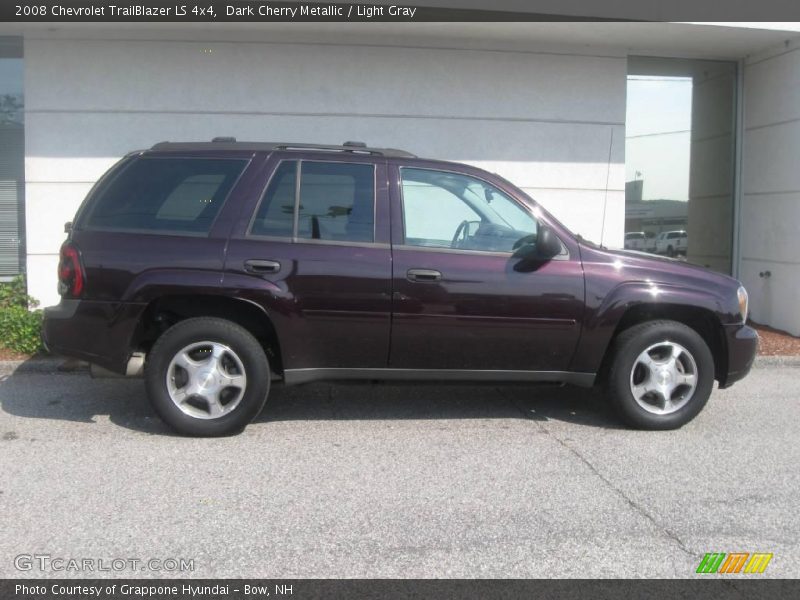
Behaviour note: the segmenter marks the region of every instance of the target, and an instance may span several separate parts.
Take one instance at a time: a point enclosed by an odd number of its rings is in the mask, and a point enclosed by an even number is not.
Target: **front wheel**
[[[239,432],[259,414],[265,403],[270,384],[270,373],[267,358],[261,345],[248,331],[236,324],[222,318],[190,318],[178,323],[161,335],[149,353],[145,367],[145,380],[148,396],[155,410],[164,421],[179,433],[192,436],[221,436]]]
[[[608,381],[610,401],[625,422],[640,429],[661,430],[678,428],[692,420],[704,407],[712,391],[714,378],[714,361],[710,349],[698,333],[684,324],[666,320],[645,322],[627,329],[618,336],[612,348],[613,355]]]

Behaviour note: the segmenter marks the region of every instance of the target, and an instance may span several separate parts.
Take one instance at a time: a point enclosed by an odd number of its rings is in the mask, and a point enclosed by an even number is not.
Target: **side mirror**
[[[513,252],[513,257],[533,261],[544,261],[549,260],[561,253],[562,249],[561,242],[549,227],[540,225],[535,240],[528,240],[523,237],[522,244]]]
[[[562,246],[560,240],[550,228],[546,226],[540,226],[538,233],[538,237],[536,246],[539,257],[544,260],[548,260],[560,254],[562,250]]]

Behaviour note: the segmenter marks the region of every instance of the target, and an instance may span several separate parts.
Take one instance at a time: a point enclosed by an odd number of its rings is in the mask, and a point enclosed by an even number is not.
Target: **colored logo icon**
[[[773,553],[706,553],[697,568],[696,573],[707,574],[712,574],[763,573],[773,557]]]

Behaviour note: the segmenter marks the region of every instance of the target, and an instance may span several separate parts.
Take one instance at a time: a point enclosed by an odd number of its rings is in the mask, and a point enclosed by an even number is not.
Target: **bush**
[[[26,283],[24,277],[20,275],[15,277],[11,282],[0,284],[0,309],[15,306],[27,308],[35,308],[39,305],[38,301],[28,295]]]
[[[31,311],[24,307],[16,306],[7,307],[0,308],[0,345],[15,352],[27,354],[33,354],[41,350],[41,336],[42,310]]]
[[[37,307],[39,302],[27,295],[26,283],[23,277],[19,276],[10,282],[0,284],[0,346],[18,353],[33,354],[42,350],[41,339],[42,310],[29,310]]]

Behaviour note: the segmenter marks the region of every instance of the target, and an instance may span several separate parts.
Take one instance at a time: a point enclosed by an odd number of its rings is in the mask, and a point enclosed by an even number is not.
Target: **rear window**
[[[208,233],[228,194],[246,164],[247,160],[231,159],[180,158],[147,158],[135,159],[99,193],[83,226],[88,229],[104,229],[128,231],[156,231],[204,234]]]

